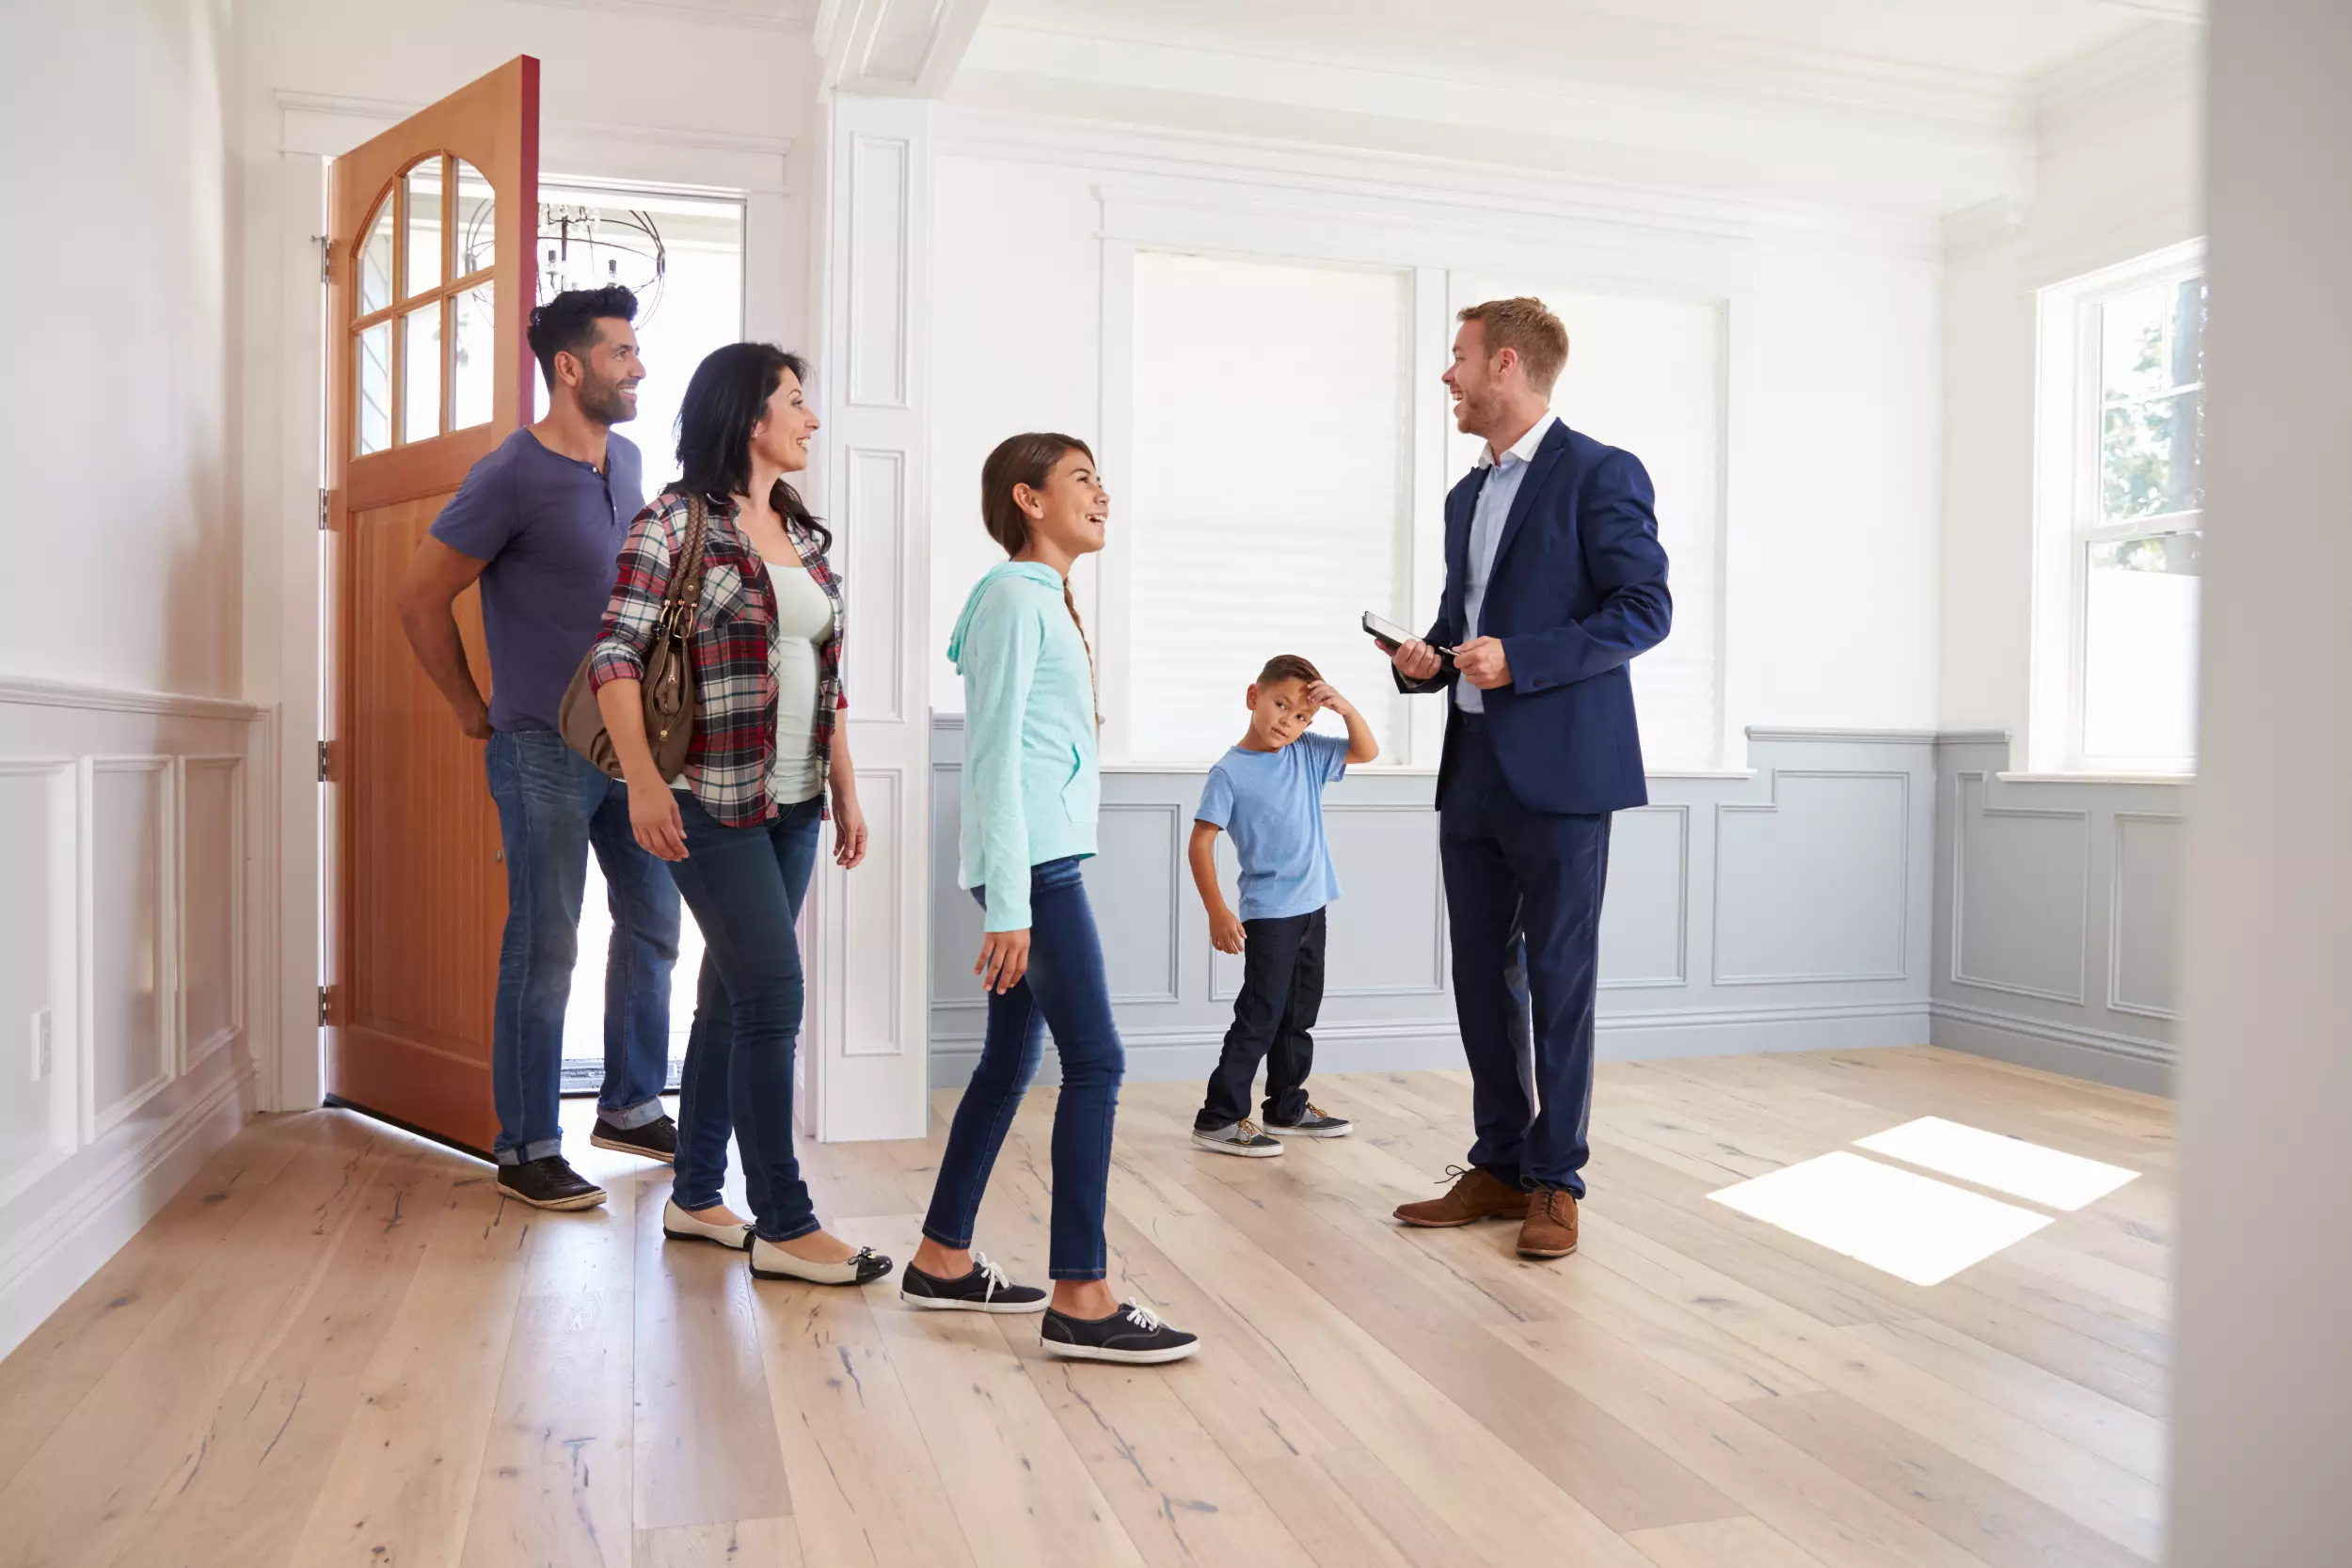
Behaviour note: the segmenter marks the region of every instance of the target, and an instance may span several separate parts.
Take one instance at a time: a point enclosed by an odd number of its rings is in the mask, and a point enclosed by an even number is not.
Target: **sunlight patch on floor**
[[[1858,1148],[2067,1212],[2078,1211],[2137,1178],[2137,1172],[1938,1117],[1927,1117],[1855,1142]]]
[[[1842,1150],[1817,1157],[1709,1195],[1712,1200],[1915,1284],[1931,1287],[2053,1223],[2051,1217]]]

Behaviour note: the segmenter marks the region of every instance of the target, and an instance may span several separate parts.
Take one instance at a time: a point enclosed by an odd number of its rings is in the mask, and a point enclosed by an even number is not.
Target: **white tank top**
[[[821,786],[820,769],[812,745],[819,675],[818,651],[834,635],[831,600],[805,569],[789,562],[770,562],[769,569],[776,602],[776,631],[771,644],[771,663],[778,692],[775,762],[770,779],[771,797],[781,806],[816,797]]]

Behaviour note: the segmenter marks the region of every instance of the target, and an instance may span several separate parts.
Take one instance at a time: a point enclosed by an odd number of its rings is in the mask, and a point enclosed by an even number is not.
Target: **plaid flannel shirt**
[[[696,684],[695,731],[682,781],[712,816],[728,827],[757,826],[776,815],[768,785],[776,762],[778,693],[771,657],[777,609],[766,564],[734,521],[736,505],[709,503],[703,584],[691,649]],[[636,517],[618,558],[617,577],[594,655],[591,680],[597,689],[615,678],[643,679],[644,661],[659,625],[676,554],[683,546],[691,510],[687,495],[673,486]],[[841,681],[844,626],[843,581],[829,566],[816,533],[787,520],[785,529],[808,573],[832,603],[833,637],[818,649],[819,676],[811,745],[822,779],[828,772],[838,711],[847,705]]]

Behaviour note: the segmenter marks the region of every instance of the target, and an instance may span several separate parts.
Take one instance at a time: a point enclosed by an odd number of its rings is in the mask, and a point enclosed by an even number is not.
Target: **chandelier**
[[[630,289],[638,301],[637,323],[641,327],[658,309],[666,275],[666,249],[658,226],[649,213],[570,203],[541,203],[535,249],[538,262],[536,300],[543,304],[567,290],[595,289],[616,283]]]

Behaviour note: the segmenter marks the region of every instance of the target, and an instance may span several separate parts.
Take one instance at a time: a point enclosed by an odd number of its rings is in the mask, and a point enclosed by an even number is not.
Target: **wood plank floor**
[[[2004,1568],[2152,1563],[2161,1553],[2173,1118],[2165,1101],[1931,1049],[1603,1066],[1581,1254],[1552,1265],[1518,1260],[1509,1226],[1407,1232],[1386,1217],[1461,1157],[1469,1132],[1465,1073],[1362,1074],[1319,1080],[1320,1102],[1358,1118],[1359,1133],[1252,1163],[1190,1149],[1195,1085],[1127,1085],[1110,1188],[1113,1283],[1205,1336],[1200,1358],[1167,1370],[1075,1367],[1040,1354],[1034,1321],[909,1313],[888,1281],[857,1292],[751,1282],[736,1254],[660,1240],[666,1171],[587,1147],[582,1101],[567,1105],[574,1161],[612,1192],[606,1209],[554,1216],[504,1202],[483,1166],[343,1112],[263,1118],[226,1148],[107,1267],[0,1366],[0,1567],[279,1568],[780,1568],[784,1565],[1595,1565],[1609,1568]],[[1918,1288],[1708,1200],[1720,1188],[1931,1114],[2138,1170],[2140,1179],[1939,1286]],[[839,1234],[910,1255],[954,1096],[942,1094],[929,1142],[803,1148],[819,1212]],[[979,1243],[1024,1278],[1044,1278],[1052,1093],[1037,1092],[1016,1123],[981,1216]]]

